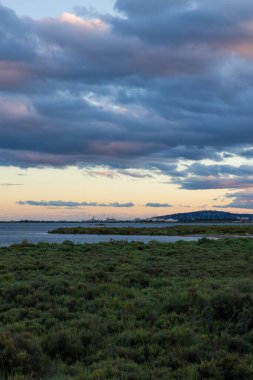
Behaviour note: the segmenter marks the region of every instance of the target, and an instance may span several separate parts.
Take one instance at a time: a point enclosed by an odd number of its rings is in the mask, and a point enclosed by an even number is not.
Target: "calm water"
[[[26,240],[33,243],[42,242],[53,242],[60,243],[66,240],[70,240],[76,243],[94,243],[111,241],[110,239],[118,240],[137,241],[141,241],[146,243],[152,240],[156,240],[160,242],[174,242],[179,240],[190,241],[195,241],[202,237],[200,236],[189,237],[171,236],[133,236],[111,235],[60,235],[48,234],[48,231],[60,227],[89,226],[95,226],[94,224],[86,223],[8,223],[0,223],[0,246],[6,246]],[[143,227],[152,227],[171,226],[176,224],[154,223],[143,224],[133,223],[128,223],[124,224],[120,223],[113,223],[114,227],[126,226]],[[104,225],[112,226],[112,224],[106,224]]]

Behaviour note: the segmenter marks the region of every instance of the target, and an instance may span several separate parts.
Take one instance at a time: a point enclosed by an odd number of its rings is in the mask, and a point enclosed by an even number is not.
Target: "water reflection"
[[[116,240],[135,241],[139,241],[147,243],[152,240],[156,240],[160,242],[174,242],[179,240],[188,241],[195,241],[202,237],[200,236],[185,237],[177,236],[144,236],[106,235],[60,235],[48,234],[48,231],[56,228],[80,226],[80,223],[6,223],[0,223],[0,246],[7,246],[15,243],[19,243],[25,240],[34,243],[42,242],[61,243],[66,240],[72,241],[75,243],[90,243],[109,242],[111,239]],[[127,226],[136,227],[160,227],[165,225],[164,223],[151,224],[151,223],[146,224],[128,223]],[[94,226],[94,224],[86,223],[82,223],[82,226],[88,227],[89,226]],[[121,223],[114,223],[113,227],[122,227]],[[172,223],[165,226],[171,226],[176,225]],[[105,224],[107,227],[109,224]]]

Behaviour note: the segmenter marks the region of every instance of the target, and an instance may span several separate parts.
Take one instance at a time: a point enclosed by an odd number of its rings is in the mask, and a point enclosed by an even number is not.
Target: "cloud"
[[[252,156],[253,89],[253,4],[251,0],[210,0],[193,2],[184,0],[171,1],[159,0],[119,0],[114,4],[119,13],[114,15],[101,15],[78,8],[77,14],[66,13],[58,18],[43,18],[38,20],[18,16],[12,10],[0,5],[0,90],[0,166],[37,167],[62,167],[74,165],[84,168],[106,165],[110,169],[118,169],[118,174],[136,178],[148,178],[147,170],[158,169],[164,165],[174,165],[178,160],[199,161],[205,159],[222,160],[223,155],[240,154],[247,158]],[[201,167],[192,167],[196,174],[180,183],[185,188],[204,188],[205,176],[200,173]],[[215,182],[213,173],[208,181],[211,187],[222,188],[221,178]],[[226,186],[235,186],[231,178],[224,178]],[[175,169],[174,176],[179,174]]]
[[[117,0],[116,4],[116,8],[126,14],[127,18],[121,18],[115,17],[112,22],[118,30],[127,35],[132,34],[139,37],[143,40],[153,43],[177,47],[178,44],[188,45],[192,44],[193,50],[196,43],[201,46],[205,44],[209,47],[216,47],[216,49],[227,48],[241,42],[241,39],[246,39],[250,37],[250,32],[247,27],[247,23],[251,18],[253,7],[251,0],[245,0],[241,2],[242,6],[235,0],[228,2],[228,0],[202,1],[193,1],[181,0],[177,1],[155,0],[151,0],[148,2],[141,0],[137,2],[133,0]],[[212,25],[212,28],[208,28],[207,25]],[[154,27],[152,31],[150,24]]]
[[[207,176],[205,175],[212,176],[223,177],[227,175],[240,176],[253,176],[253,169],[252,165],[244,165],[236,166],[224,164],[214,165],[207,165],[199,163],[196,163],[188,167],[187,170],[188,174],[191,174],[199,176]]]
[[[136,179],[142,179],[149,178],[153,178],[153,175],[151,173],[136,171],[126,170],[118,169],[117,172],[118,174],[129,177]]]
[[[17,204],[21,206],[37,206],[41,207],[60,208],[70,208],[93,207],[102,207],[125,208],[131,208],[136,206],[135,203],[131,202],[122,203],[116,202],[107,203],[91,202],[86,202],[64,201],[59,200],[55,201],[46,201],[40,200],[42,201],[25,200],[27,201],[18,201]],[[145,206],[143,207],[161,208],[165,208],[172,207],[172,206],[166,203],[158,203],[152,202],[154,203],[148,203],[142,206]]]
[[[176,182],[184,189],[189,190],[198,190],[219,189],[253,188],[253,179],[235,178],[230,178],[224,177],[226,178],[208,177],[194,177],[190,177]]]
[[[118,176],[117,175],[114,171],[107,169],[96,169],[98,170],[92,169],[88,169],[84,171],[83,172],[84,175],[88,175],[92,177],[103,177],[111,179],[113,179]]]
[[[180,186],[181,188],[189,190],[221,189],[234,188],[249,188],[253,187],[253,169],[252,165],[244,165],[236,166],[224,164],[209,165],[200,163],[195,163],[187,166],[185,169],[180,171],[176,168],[172,169],[173,177],[172,182]]]
[[[226,194],[226,199],[228,199],[232,198],[232,200],[229,204],[216,206],[214,207],[225,208],[230,208],[249,209],[253,209],[253,190],[251,189],[252,190],[243,191],[231,194]]]
[[[241,150],[240,154],[242,157],[251,158],[253,158],[253,149],[246,149],[242,151]]]
[[[19,183],[17,183],[19,184],[15,183],[0,183],[0,186],[5,187],[20,186],[24,185]]]
[[[115,203],[109,204],[111,208],[112,207],[120,208],[123,207],[130,208],[135,206],[136,205],[132,202],[124,203],[122,204],[117,202],[113,202]],[[105,204],[105,207],[108,207],[108,204]]]
[[[148,203],[144,206],[154,208],[166,208],[173,207],[169,204],[165,203]]]
[[[96,169],[87,169],[83,171],[83,175],[88,175],[94,177],[103,177],[111,179],[118,178],[121,176],[124,176],[129,177],[134,179],[138,179],[153,178],[153,176],[151,173],[145,172],[139,170],[137,171],[122,169],[115,169],[111,170],[110,168],[101,168]]]
[[[120,203],[116,202],[110,203],[86,202],[60,201],[62,200],[56,201],[36,201],[28,200],[26,201],[18,201],[17,204],[22,206],[27,205],[31,206],[50,207],[66,207],[70,208],[87,207],[105,207],[126,208],[130,208],[135,206],[135,204],[131,202],[125,203]]]

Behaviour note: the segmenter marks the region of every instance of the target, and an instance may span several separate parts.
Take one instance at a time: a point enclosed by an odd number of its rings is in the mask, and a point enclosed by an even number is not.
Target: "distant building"
[[[156,217],[151,217],[153,218],[146,219],[146,221],[153,222],[176,222],[179,220],[166,218]]]

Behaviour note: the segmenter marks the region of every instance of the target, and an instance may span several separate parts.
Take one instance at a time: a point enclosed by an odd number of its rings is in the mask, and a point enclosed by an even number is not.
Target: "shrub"
[[[245,305],[253,302],[249,296],[242,295],[238,293],[233,293],[229,292],[227,293],[222,293],[215,296],[210,300],[210,308],[211,314],[214,319],[226,321],[238,321],[238,318],[243,309]]]
[[[47,361],[39,341],[36,337],[28,333],[13,334],[7,333],[0,333],[0,365],[1,369],[5,374],[9,374],[15,371],[19,372],[23,374],[28,374],[41,373],[45,371]]]
[[[74,362],[80,360],[84,354],[85,350],[81,337],[76,333],[72,331],[65,331],[63,330],[49,335],[45,340],[43,345],[45,350],[50,357],[54,357],[59,358],[65,362],[69,364]]]

